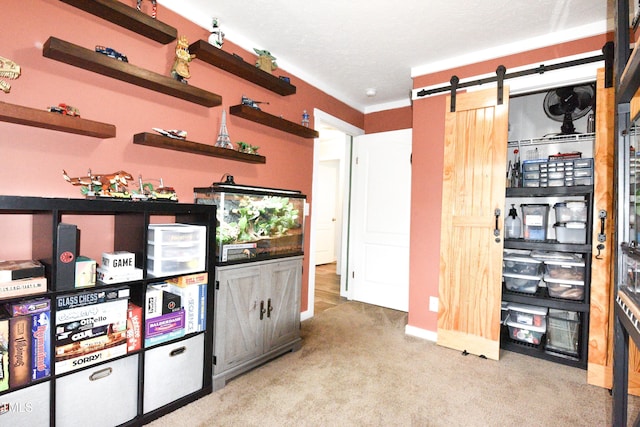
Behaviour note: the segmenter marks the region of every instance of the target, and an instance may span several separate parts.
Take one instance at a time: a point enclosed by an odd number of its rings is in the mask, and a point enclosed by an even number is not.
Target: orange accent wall
[[[444,120],[446,107],[446,94],[413,100],[413,149],[410,266],[410,293],[408,325],[428,331],[437,331],[437,313],[429,311],[429,297],[438,297],[441,211],[444,128]],[[525,52],[414,78],[413,89],[448,82],[453,74],[462,78],[494,72],[499,65],[506,65],[508,74],[510,68],[531,64],[542,63],[551,59],[593,51],[599,51],[612,36],[608,34],[549,47]]]
[[[313,204],[312,185],[313,140],[302,138],[227,114],[227,126],[232,142],[244,141],[260,147],[259,152],[267,158],[266,164],[258,165],[132,144],[133,134],[152,131],[152,127],[188,130],[188,140],[214,145],[220,125],[222,110],[240,103],[242,95],[271,103],[262,108],[267,112],[298,123],[304,109],[311,112],[315,107],[362,129],[365,115],[281,69],[275,71],[275,75],[287,75],[298,89],[296,94],[284,97],[196,59],[190,65],[191,77],[189,84],[222,95],[222,107],[207,108],[43,57],[42,46],[51,35],[92,50],[98,44],[111,47],[127,55],[131,64],[168,76],[173,60],[176,42],[163,45],[59,1],[47,0],[3,1],[0,25],[5,36],[0,54],[21,66],[22,74],[18,79],[9,81],[12,87],[10,94],[0,93],[0,101],[40,109],[63,102],[79,108],[83,118],[116,125],[116,138],[104,140],[8,123],[0,121],[0,194],[79,198],[79,190],[62,179],[63,168],[72,176],[85,175],[90,167],[94,173],[107,173],[122,170],[149,178],[163,178],[166,185],[175,187],[181,202],[193,202],[193,187],[207,186],[219,180],[226,173],[234,175],[237,183],[301,190]],[[0,218],[0,259],[16,259],[30,256],[30,223],[28,218]],[[208,38],[209,32],[158,5],[158,19],[174,27],[191,42]],[[82,238],[83,255],[98,257],[112,241],[108,224],[104,224],[104,234],[91,232],[91,238]],[[254,62],[255,55],[225,41],[224,50],[237,53],[247,61]],[[305,258],[302,295],[302,311],[307,309],[308,256]],[[93,219],[74,218],[88,236]],[[309,238],[304,251],[309,252]],[[306,233],[310,222],[307,217]]]
[[[366,114],[364,123],[365,123],[364,129],[366,134],[412,128],[413,114],[411,106],[398,108]]]

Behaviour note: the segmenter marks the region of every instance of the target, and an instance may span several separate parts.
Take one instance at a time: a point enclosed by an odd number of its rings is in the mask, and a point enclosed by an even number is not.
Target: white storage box
[[[577,257],[572,260],[545,260],[544,263],[545,274],[549,277],[555,279],[584,281],[585,277],[585,262],[581,258]]]
[[[555,214],[556,218],[556,222],[560,223],[573,222],[587,222],[587,205],[586,201],[565,201],[554,205]]]
[[[0,402],[4,405],[8,405],[9,410],[0,414],[1,425],[5,426],[20,427],[50,427],[50,382],[47,381],[25,388],[20,389],[0,396]]]
[[[578,352],[580,323],[579,313],[575,312],[553,309],[549,309],[547,321],[547,338],[545,346],[547,350],[562,352],[577,356]]]
[[[199,334],[194,337],[150,350],[145,353],[144,382],[144,393],[143,412],[147,413],[201,389],[203,385],[204,355],[204,334]]]
[[[556,239],[559,243],[580,244],[586,244],[586,224],[582,222],[567,222],[565,223],[556,223],[554,226],[556,234]]]
[[[513,321],[509,315],[507,322],[510,337],[515,340],[535,345],[540,345],[542,338],[546,331],[546,321],[540,326],[524,325]]]
[[[550,297],[574,300],[583,300],[584,296],[584,281],[575,281],[571,280],[555,279],[545,275],[544,279]]]
[[[505,253],[503,257],[503,273],[512,274],[532,276],[538,276],[542,274],[543,264],[541,261],[533,258],[529,255],[525,254],[509,253],[511,254]]]
[[[547,307],[544,307],[513,303],[509,303],[508,306],[509,314],[509,318],[513,323],[517,323],[521,325],[533,326],[540,327],[544,324],[548,309]]]
[[[503,273],[503,278],[505,285],[506,289],[510,291],[519,292],[530,294],[536,293],[541,280],[541,276],[532,276]]]
[[[122,424],[137,416],[138,390],[138,354],[134,355],[67,375],[56,379],[56,418],[55,423],[57,427],[75,426],[110,427]]]

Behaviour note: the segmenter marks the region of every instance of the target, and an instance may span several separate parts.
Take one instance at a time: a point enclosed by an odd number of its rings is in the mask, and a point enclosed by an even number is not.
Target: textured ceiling
[[[276,0],[157,0],[163,5],[205,28],[210,29],[212,17],[218,17],[226,38],[246,49],[259,48],[268,50],[275,56],[280,67],[357,109],[361,111],[371,111],[409,102],[412,85],[412,72],[420,74],[519,51],[524,46],[529,49],[605,32],[613,16],[611,0],[324,0],[312,1]],[[375,87],[377,94],[368,98],[366,90]]]

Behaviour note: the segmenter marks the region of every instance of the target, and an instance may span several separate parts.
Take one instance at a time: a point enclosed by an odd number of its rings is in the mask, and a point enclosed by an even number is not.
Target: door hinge
[[[352,279],[355,279],[355,273],[356,272],[352,271]]]
[[[218,290],[219,290],[220,283],[217,279],[215,282],[215,289]]]

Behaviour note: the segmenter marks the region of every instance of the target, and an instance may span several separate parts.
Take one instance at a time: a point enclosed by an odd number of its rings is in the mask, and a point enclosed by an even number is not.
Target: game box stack
[[[89,291],[60,295],[55,298],[55,369],[57,374],[63,373],[101,362],[127,353],[127,322],[129,302],[129,287],[114,289]]]
[[[50,313],[51,307],[50,300],[45,298],[36,299],[5,303],[1,308],[2,312],[0,316],[0,391],[11,389],[27,385],[34,381],[51,376],[51,351],[50,342],[51,328]]]
[[[130,252],[122,251],[116,251],[112,252],[106,252],[102,254],[102,261],[101,266],[96,269],[97,280],[103,284],[111,284],[139,280],[143,279],[143,273],[141,268],[136,268],[135,263],[135,254]]]
[[[45,276],[45,268],[43,264],[35,260],[9,260],[5,261],[0,261],[0,300],[42,293],[47,292],[47,280]]]

